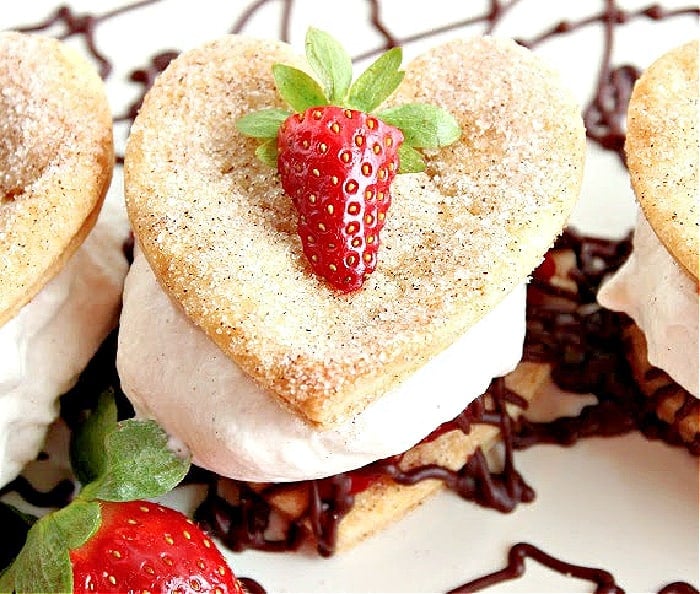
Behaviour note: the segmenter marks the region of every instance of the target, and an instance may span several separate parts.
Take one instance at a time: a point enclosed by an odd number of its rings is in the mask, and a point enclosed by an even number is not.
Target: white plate
[[[620,438],[588,440],[572,448],[542,446],[517,454],[516,463],[537,492],[537,500],[508,515],[483,510],[446,492],[434,498],[400,522],[342,556],[326,559],[289,554],[244,553],[227,555],[235,572],[256,579],[270,592],[440,592],[502,567],[508,547],[524,539],[567,561],[608,569],[627,592],[656,592],[663,584],[682,579],[698,586],[698,462],[684,451],[648,441],[636,434]],[[129,71],[147,64],[150,56],[165,49],[186,49],[228,31],[252,1],[164,0],[98,23],[98,48],[115,62],[107,89],[117,115],[139,95],[139,86],[128,81]],[[625,172],[616,155],[591,145],[581,201],[571,222],[585,233],[619,237],[632,226],[635,205]],[[355,56],[382,46],[383,38],[369,24],[371,2],[364,0],[327,1],[299,0],[291,2],[290,39],[301,51],[304,31],[310,23],[336,35]],[[535,50],[559,70],[583,106],[590,101],[603,52],[604,28],[599,21],[565,36],[555,37]],[[697,21],[691,17],[672,18],[659,23],[639,16],[615,29],[613,53],[614,66],[631,63],[643,68],[663,52],[697,34]],[[380,17],[399,40],[484,13],[492,2],[476,1],[432,0],[425,5],[401,0],[382,0]],[[530,40],[560,20],[577,20],[602,13],[604,0],[520,0],[493,33]],[[531,563],[525,578],[493,588],[493,592],[591,592],[591,584],[557,576]],[[55,0],[4,4],[0,26],[7,28],[43,20],[56,6]],[[267,1],[253,15],[244,31],[255,36],[279,36],[285,2]],[[408,59],[443,38],[484,33],[483,23],[409,42],[404,49]],[[98,14],[128,2],[101,0],[73,0],[74,9]],[[647,1],[618,1],[618,8],[629,13],[647,6]],[[187,491],[164,498],[181,507],[187,505]],[[117,150],[122,151],[127,126],[116,125]],[[690,0],[664,0],[667,8],[691,5]],[[111,192],[122,192],[121,171],[117,171]],[[84,48],[83,40],[75,37],[68,42]]]

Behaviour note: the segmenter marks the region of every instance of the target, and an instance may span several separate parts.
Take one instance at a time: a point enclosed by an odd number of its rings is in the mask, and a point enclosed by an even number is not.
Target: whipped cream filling
[[[598,301],[603,307],[627,313],[644,332],[647,344],[648,359],[651,364],[664,370],[677,382],[697,398],[699,393],[698,346],[698,324],[700,307],[698,291],[695,283],[681,268],[659,240],[643,214],[638,211],[634,239],[634,248],[626,263],[603,285],[598,295]]]
[[[190,451],[195,463],[222,475],[241,480],[282,482],[318,478],[357,468],[374,461],[409,449],[442,423],[453,418],[486,389],[492,378],[510,372],[521,359],[525,327],[525,284],[519,286],[461,338],[394,389],[368,406],[362,413],[331,430],[317,430],[287,410],[253,381],[206,336],[162,290],[143,255],[138,251],[126,281],[120,327],[117,361],[122,387],[140,416],[155,419]]]
[[[73,386],[79,375],[117,320],[122,288],[128,265],[123,253],[123,243],[129,232],[123,205],[116,200],[106,201],[95,227],[59,273],[13,318],[0,327],[0,487],[12,480],[27,462],[34,459],[42,446],[46,430],[58,413],[58,397]]]

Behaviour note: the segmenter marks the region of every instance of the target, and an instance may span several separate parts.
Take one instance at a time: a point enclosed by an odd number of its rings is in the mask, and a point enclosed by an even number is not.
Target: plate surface
[[[591,439],[571,448],[541,446],[517,454],[516,463],[537,493],[537,500],[507,515],[481,509],[446,492],[434,498],[399,523],[347,553],[332,559],[251,552],[228,555],[234,572],[257,579],[269,592],[441,592],[503,566],[507,549],[517,541],[529,541],[564,560],[608,569],[627,592],[654,592],[669,582],[684,580],[699,586],[698,463],[687,452],[648,441],[636,434],[614,439]],[[425,6],[399,0],[326,2],[319,0],[260,1],[162,0],[120,13],[127,2],[100,0],[73,0],[73,11],[99,15],[95,28],[98,49],[114,66],[106,82],[115,117],[126,113],[143,88],[128,78],[133,69],[149,67],[150,57],[166,50],[183,50],[232,30],[252,7],[242,31],[254,36],[277,37],[289,31],[289,40],[302,51],[304,31],[311,24],[329,31],[341,40],[362,65],[384,45],[383,28],[404,45],[407,59],[444,39],[489,32],[487,14],[494,2],[434,0]],[[582,198],[570,222],[581,231],[603,237],[622,237],[634,223],[635,204],[620,157],[590,142]],[[633,0],[616,2],[622,20],[610,35],[613,68],[629,64],[644,68],[665,51],[698,33],[696,19],[688,16],[670,16],[658,22],[641,12],[649,4]],[[606,49],[606,31],[602,17],[536,45],[533,49],[560,71],[584,108],[592,101]],[[554,2],[550,0],[520,0],[505,12],[492,34],[532,40],[559,22],[582,23],[603,13],[605,1]],[[525,577],[490,590],[496,592],[588,592],[591,584],[560,577],[531,563]],[[1,28],[38,23],[54,12],[56,0],[36,0],[3,6]],[[194,493],[184,488],[165,500],[186,509]],[[114,126],[117,151],[122,152],[129,124],[121,121]],[[689,1],[664,0],[666,10],[691,5]],[[111,192],[122,194],[121,170],[117,170]],[[84,37],[72,36],[67,42],[85,49]],[[379,6],[379,16],[372,22],[372,6]],[[58,25],[49,31],[59,36],[65,29]]]

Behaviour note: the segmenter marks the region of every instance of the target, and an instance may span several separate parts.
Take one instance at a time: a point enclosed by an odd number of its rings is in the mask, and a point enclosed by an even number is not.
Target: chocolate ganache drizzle
[[[533,38],[516,40],[526,47],[534,48],[555,37],[568,34],[587,27],[602,25],[604,40],[604,49],[592,98],[584,110],[584,119],[588,137],[604,149],[616,152],[624,162],[624,124],[627,104],[634,84],[640,73],[638,67],[628,64],[613,66],[613,52],[617,33],[620,27],[635,20],[646,19],[657,21],[674,18],[700,16],[700,7],[691,6],[669,9],[660,4],[651,4],[641,9],[627,10],[619,6],[615,0],[605,0],[604,9],[594,14],[574,20],[561,20]],[[480,26],[484,35],[495,34],[500,21],[522,0],[490,0],[482,13],[406,35],[395,35],[382,17],[382,0],[366,0],[369,23],[382,40],[382,44],[355,55],[354,60],[360,60],[374,56],[389,48],[429,38],[470,26]],[[107,78],[112,70],[111,60],[98,48],[97,29],[100,24],[125,13],[168,0],[141,0],[110,11],[98,14],[76,13],[68,5],[61,6],[44,21],[17,29],[24,32],[50,31],[58,26],[58,38],[83,37],[87,50],[98,63],[102,77]],[[133,121],[145,94],[159,74],[178,53],[177,49],[166,49],[151,57],[147,65],[133,69],[128,79],[141,87],[139,96],[123,113],[115,115],[115,121]],[[261,11],[279,0],[257,0],[247,6],[228,30],[233,33],[244,33],[253,18]],[[283,0],[277,35],[283,41],[290,41],[291,23],[295,4],[294,0]],[[120,163],[124,158],[119,154],[117,158]]]
[[[60,30],[54,35],[59,39],[63,40],[74,37],[81,37],[84,41],[86,50],[98,63],[101,77],[105,79],[112,73],[112,62],[99,48],[97,37],[97,30],[99,25],[104,22],[115,18],[126,13],[155,3],[162,0],[141,0],[100,14],[82,13],[76,13],[67,5],[59,6],[50,16],[38,23],[17,28],[18,31],[27,33],[42,32],[48,32],[57,26]]]
[[[333,554],[339,523],[352,508],[357,494],[379,482],[388,480],[401,485],[412,485],[424,480],[438,480],[462,498],[502,512],[510,512],[521,502],[534,500],[534,492],[515,468],[513,461],[511,418],[506,412],[506,402],[525,407],[525,400],[506,388],[503,378],[496,378],[487,393],[472,403],[456,418],[428,436],[426,440],[434,439],[444,432],[459,429],[467,434],[473,424],[491,424],[499,427],[505,444],[504,469],[498,472],[491,471],[484,453],[478,448],[461,469],[454,471],[436,464],[403,468],[403,454],[380,460],[359,469],[321,479],[289,484],[273,484],[256,487],[201,471],[190,479],[196,482],[204,479],[209,483],[208,494],[195,513],[195,519],[233,550],[250,548],[275,551],[296,549],[309,540],[315,543],[318,553],[325,557]],[[269,537],[271,525],[280,522],[269,502],[282,493],[300,493],[307,504],[296,518],[286,523],[282,536]],[[233,500],[222,495],[222,491],[235,493]]]
[[[305,493],[306,506],[281,532],[272,526],[273,508],[269,502],[286,486],[249,484],[220,477],[194,467],[187,480],[207,484],[207,495],[196,511],[196,519],[233,550],[254,549],[282,551],[297,549],[310,539],[322,556],[333,554],[339,524],[352,507],[358,494],[380,480],[410,485],[425,479],[437,479],[463,498],[505,513],[534,498],[534,491],[515,468],[513,451],[544,443],[571,444],[584,437],[617,435],[638,429],[647,437],[686,447],[692,455],[700,455],[700,434],[685,440],[680,437],[680,421],[696,404],[686,392],[671,422],[661,420],[655,412],[670,388],[662,383],[650,396],[644,394],[627,362],[629,317],[597,307],[595,296],[600,282],[626,259],[631,247],[629,239],[614,241],[587,238],[567,230],[534,275],[528,290],[525,360],[550,362],[554,381],[564,390],[597,394],[598,403],[584,408],[580,416],[536,424],[521,417],[512,422],[505,405],[525,407],[524,399],[506,388],[502,379],[494,380],[487,394],[469,405],[465,411],[426,439],[434,438],[443,431],[459,429],[467,433],[472,425],[482,423],[498,426],[505,446],[503,469],[493,473],[482,450],[476,450],[457,472],[433,465],[403,469],[401,455],[382,460],[356,471],[293,485]],[[587,27],[600,26],[603,33],[603,51],[596,83],[583,114],[589,140],[623,158],[626,108],[633,84],[641,72],[634,64],[614,65],[613,58],[617,31],[629,21],[644,19],[655,21],[683,17],[698,18],[700,10],[697,6],[669,9],[657,4],[629,11],[613,0],[605,0],[603,10],[585,17],[557,22],[534,37],[517,41],[532,49],[551,39]],[[165,0],[141,0],[101,14],[77,13],[63,5],[41,22],[17,29],[26,32],[49,32],[62,39],[81,37],[89,54],[96,60],[103,79],[112,75],[113,63],[101,49],[98,37],[100,23]],[[369,58],[386,49],[470,26],[480,27],[483,34],[494,34],[504,17],[522,0],[489,0],[482,13],[406,35],[396,35],[382,17],[382,0],[366,0],[369,22],[382,43],[356,55],[355,59]],[[457,587],[452,592],[473,592],[522,575],[526,557],[561,573],[591,581],[599,593],[624,593],[611,575],[603,570],[573,565],[557,559],[531,544],[519,543],[511,547],[506,568]],[[116,387],[122,418],[134,414],[120,390],[114,365],[115,333],[105,343],[75,389],[62,399],[62,416],[70,427],[76,424],[104,385]],[[140,95],[115,121],[132,122],[148,89],[179,51],[166,48],[130,71],[129,81],[139,87]],[[22,476],[3,488],[0,494],[15,491],[32,504],[49,507],[65,505],[75,491],[70,481],[63,481],[47,492],[38,491]],[[567,274],[574,284],[568,288],[552,283],[553,269],[552,259],[557,252],[574,253],[575,265]],[[243,9],[228,31],[244,33],[254,16],[275,0],[256,0]],[[294,0],[281,0],[278,37],[288,42],[295,4]],[[680,581],[665,586],[658,594],[697,594],[697,588]],[[11,539],[21,546],[24,530],[9,524]],[[259,584],[249,579],[245,587],[252,592],[265,592]],[[661,372],[653,368],[645,373],[653,381]]]
[[[635,378],[629,359],[630,347],[628,333],[634,322],[626,315],[599,307],[595,298],[602,280],[623,263],[631,250],[631,238],[617,242],[580,236],[567,229],[547,255],[543,264],[535,271],[528,287],[527,310],[527,327],[524,356],[526,360],[552,363],[552,378],[560,388],[573,392],[596,394],[599,403],[584,407],[578,417],[564,417],[548,423],[532,423],[521,417],[517,424],[513,447],[520,449],[538,443],[572,444],[581,437],[619,435],[636,429],[651,439],[662,439],[669,443],[685,446],[692,455],[700,456],[700,434],[696,433],[688,439],[682,439],[680,423],[692,411],[697,414],[698,400],[671,380],[661,383],[652,394],[646,394]],[[566,288],[552,280],[557,254],[568,253],[575,258],[576,266],[567,272],[573,286]],[[671,422],[663,421],[656,412],[669,391],[681,400]],[[666,376],[662,371],[651,367],[646,376]]]
[[[447,594],[468,594],[480,591],[513,579],[523,576],[526,570],[526,560],[529,559],[549,569],[562,575],[587,581],[595,586],[594,594],[625,594],[625,590],[618,584],[612,574],[602,569],[572,564],[552,556],[538,547],[529,543],[518,543],[509,548],[507,565],[502,569],[475,579],[448,591]],[[657,594],[698,594],[698,590],[690,584],[683,582],[673,582],[661,588]]]
[[[447,594],[466,594],[479,591],[507,580],[511,580],[524,575],[526,565],[525,561],[529,558],[552,570],[564,575],[588,581],[596,585],[595,594],[624,594],[624,590],[617,585],[614,578],[609,572],[599,569],[574,565],[552,557],[534,545],[527,543],[518,543],[511,548],[508,553],[508,563],[503,569],[481,577],[451,590]]]

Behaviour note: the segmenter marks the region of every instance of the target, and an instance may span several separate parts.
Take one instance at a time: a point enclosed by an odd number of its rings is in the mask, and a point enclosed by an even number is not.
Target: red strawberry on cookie
[[[242,594],[243,591],[221,553],[207,536],[184,515],[172,509],[146,501],[135,501],[122,503],[100,502],[102,520],[99,529],[80,547],[70,551],[74,593],[114,593],[133,592],[138,593],[209,594]]]
[[[323,86],[306,73],[293,67],[279,64],[273,67],[275,82],[282,97],[297,113],[272,108],[245,115],[237,121],[237,127],[243,134],[267,140],[257,150],[258,158],[278,169],[283,189],[292,200],[298,214],[297,227],[303,250],[313,271],[342,293],[358,290],[377,266],[380,236],[391,202],[391,184],[396,174],[423,171],[426,165],[415,147],[434,148],[456,141],[461,131],[456,120],[444,110],[425,104],[409,104],[374,113],[375,109],[397,88],[403,78],[401,49],[394,48],[379,58],[353,83],[351,60],[341,46],[327,34],[310,28],[306,40],[307,60]]]
[[[278,143],[281,186],[292,199],[298,213],[298,231],[306,257],[317,274],[326,278],[333,287],[346,292],[358,289],[376,266],[379,237],[391,200],[390,186],[398,169],[398,150],[404,139],[401,131],[363,112],[331,106],[310,108],[287,119],[281,126]]]

